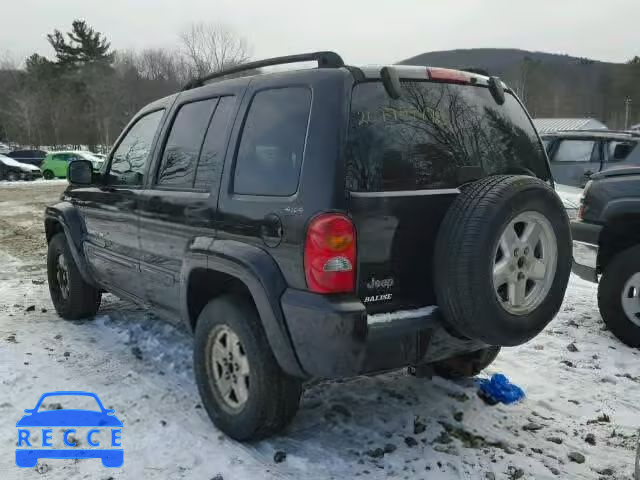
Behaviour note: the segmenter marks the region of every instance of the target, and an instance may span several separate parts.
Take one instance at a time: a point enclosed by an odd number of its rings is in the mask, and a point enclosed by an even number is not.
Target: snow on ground
[[[106,294],[99,316],[90,320],[70,323],[57,317],[50,303],[42,259],[14,246],[21,229],[6,237],[0,229],[0,419],[0,479],[40,477],[31,469],[18,469],[13,462],[17,435],[15,424],[26,408],[32,408],[42,393],[54,390],[85,390],[95,392],[123,422],[124,467],[105,470],[98,460],[43,460],[35,470],[52,479],[165,478],[212,479],[218,472],[226,479],[285,478],[513,479],[631,479],[640,414],[640,389],[639,352],[623,345],[604,329],[596,307],[595,286],[573,277],[561,313],[538,338],[521,347],[505,349],[485,374],[503,372],[528,395],[520,405],[487,407],[477,396],[473,380],[455,382],[414,378],[403,371],[332,382],[316,382],[306,387],[299,414],[286,432],[270,440],[244,445],[228,439],[211,424],[199,401],[191,366],[191,336],[180,326],[166,323],[148,312]],[[0,219],[5,225],[24,224],[24,216],[0,210]],[[274,453],[281,450],[288,454],[284,463],[274,463]],[[573,462],[568,455],[577,453],[584,456],[584,463]],[[25,203],[42,201],[39,196],[28,193]],[[35,238],[37,217],[31,227],[21,225]]]

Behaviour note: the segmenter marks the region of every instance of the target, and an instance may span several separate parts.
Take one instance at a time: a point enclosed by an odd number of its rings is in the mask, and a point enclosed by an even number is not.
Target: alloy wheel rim
[[[226,326],[219,326],[214,333],[211,348],[211,374],[214,386],[227,407],[233,411],[241,410],[248,400],[250,386],[249,382],[250,376],[249,362],[244,347],[235,332]]]
[[[636,326],[640,327],[640,271],[631,276],[625,283],[622,293],[622,306],[625,314],[630,321]]]
[[[544,300],[552,287],[557,266],[557,240],[551,224],[548,219],[539,212],[528,211],[520,214],[507,223],[497,242],[494,255],[493,274],[493,285],[496,296],[501,306],[509,313],[515,315],[527,315],[537,308]]]
[[[63,298],[67,299],[69,295],[69,280],[68,267],[66,259],[64,254],[60,254],[57,259],[56,276],[60,292]]]

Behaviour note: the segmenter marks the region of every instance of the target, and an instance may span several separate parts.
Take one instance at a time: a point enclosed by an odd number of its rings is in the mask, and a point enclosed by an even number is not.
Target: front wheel
[[[195,376],[204,406],[213,423],[229,436],[239,441],[256,440],[275,434],[282,429],[291,421],[298,409],[301,393],[301,381],[286,374],[279,366],[268,343],[257,313],[250,299],[238,296],[223,296],[210,301],[199,315],[195,332],[194,357]]]
[[[48,283],[52,302],[57,313],[64,319],[73,320],[94,316],[98,311],[101,301],[101,292],[93,286],[87,283],[80,273],[71,253],[64,233],[58,233],[51,238],[48,248],[47,263]]]
[[[9,172],[7,176],[8,181],[16,181],[20,179],[20,175],[15,172]]]
[[[615,336],[628,345],[636,348],[640,348],[640,246],[635,246],[619,254],[607,265],[601,278],[598,290],[598,301],[600,312],[605,323]]]
[[[54,178],[54,175],[52,171],[50,170],[45,170],[42,175],[45,180],[50,180]]]

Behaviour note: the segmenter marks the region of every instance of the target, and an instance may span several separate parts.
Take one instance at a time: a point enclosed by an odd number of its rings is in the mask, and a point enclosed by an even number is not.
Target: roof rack
[[[209,74],[199,78],[191,80],[181,89],[184,91],[202,86],[208,81],[218,78],[237,73],[269,66],[280,65],[304,62],[317,61],[319,68],[340,68],[344,66],[343,60],[337,53],[329,51],[320,51],[309,53],[277,57],[246,63],[217,72]]]

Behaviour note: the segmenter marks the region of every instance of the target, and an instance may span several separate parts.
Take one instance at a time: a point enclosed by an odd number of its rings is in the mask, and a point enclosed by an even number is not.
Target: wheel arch
[[[48,244],[56,233],[64,233],[70,250],[74,260],[84,280],[92,285],[97,286],[89,272],[87,263],[83,252],[82,243],[85,236],[85,230],[83,221],[79,213],[72,205],[67,202],[63,202],[46,208],[44,222],[46,240]]]
[[[622,212],[608,217],[599,238],[598,264],[601,273],[607,266],[614,257],[621,252],[636,245],[640,245],[640,207],[636,212],[632,213],[628,212]]]
[[[233,293],[246,298],[252,302],[258,313],[269,344],[278,363],[285,372],[298,377],[306,377],[295,352],[280,303],[280,299],[287,285],[277,265],[271,256],[260,248],[231,240],[213,240],[209,246],[198,251],[192,250],[188,252],[183,262],[181,277],[181,313],[184,321],[191,330],[195,330],[198,316],[206,304],[211,300],[222,294]]]

